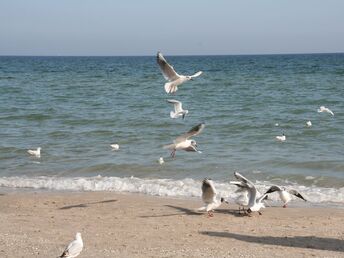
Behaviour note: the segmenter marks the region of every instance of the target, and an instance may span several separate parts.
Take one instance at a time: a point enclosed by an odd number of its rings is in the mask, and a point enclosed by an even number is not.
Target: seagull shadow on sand
[[[210,236],[215,237],[230,238],[251,243],[256,243],[268,245],[276,245],[290,247],[304,248],[322,250],[331,251],[344,252],[344,240],[332,238],[327,238],[312,236],[300,236],[288,237],[260,236],[244,235],[227,232],[205,231],[200,231],[201,234]]]
[[[166,214],[159,215],[145,216],[140,216],[141,218],[158,217],[162,217],[177,216],[181,215],[198,216],[203,216],[207,213],[201,211],[197,211],[197,209],[188,209],[188,208],[171,205],[165,205],[163,206],[168,207],[179,211],[178,213]],[[223,209],[216,209],[214,213],[216,217],[217,212],[218,213],[225,214],[229,214],[242,217],[243,215],[238,213],[237,210]]]
[[[110,203],[118,201],[114,199],[110,199],[112,200],[107,200],[94,202],[84,203],[73,205],[65,206],[58,209],[62,210],[66,210],[74,208],[85,208],[89,206],[90,205],[97,204]]]

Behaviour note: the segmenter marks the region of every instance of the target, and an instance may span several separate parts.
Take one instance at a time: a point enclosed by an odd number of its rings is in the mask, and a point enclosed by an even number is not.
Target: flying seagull
[[[295,196],[304,200],[305,201],[307,201],[299,192],[293,189],[287,190],[278,186],[272,186],[267,190],[266,194],[276,192],[278,192],[281,200],[284,202],[283,208],[285,208],[287,207],[287,203],[291,200],[292,200],[292,196],[290,195],[295,195]]]
[[[81,237],[81,233],[77,233],[75,239],[68,245],[64,251],[61,256],[59,256],[60,258],[64,257],[69,258],[73,258],[78,256],[81,252],[83,248],[83,242]]]
[[[166,93],[174,93],[176,92],[178,88],[177,87],[187,81],[191,80],[196,77],[197,77],[202,74],[202,70],[190,76],[180,75],[174,70],[173,66],[170,65],[163,56],[161,52],[157,52],[157,62],[160,67],[160,68],[165,79],[168,81],[164,86]]]
[[[195,126],[186,133],[176,138],[173,142],[173,144],[166,145],[162,148],[172,150],[171,156],[174,157],[177,150],[182,150],[192,152],[198,152],[197,148],[197,144],[195,140],[191,139],[189,139],[190,137],[195,136],[201,133],[202,129],[203,130],[205,126],[204,122]]]
[[[167,102],[173,104],[174,104],[174,111],[171,111],[170,113],[170,117],[173,118],[177,118],[181,116],[184,120],[187,113],[188,115],[188,110],[183,110],[182,107],[182,102],[181,102],[177,100],[172,99],[168,99]]]
[[[318,112],[319,113],[326,112],[332,115],[333,117],[334,115],[334,114],[330,109],[325,107],[326,106],[319,106],[321,107],[317,110]]]
[[[267,194],[267,193],[264,194],[258,197],[257,198],[258,191],[253,183],[247,179],[239,173],[238,172],[234,172],[234,176],[241,182],[246,186],[249,193],[249,201],[247,207],[248,207],[247,212],[250,213],[256,211],[261,215],[260,211],[258,211],[262,208],[265,208],[263,201],[266,198]]]
[[[218,208],[224,200],[222,197],[219,201],[217,198],[217,192],[211,179],[205,178],[202,183],[202,199],[205,205],[197,210],[200,211],[205,211],[208,213],[208,217],[213,217],[213,213],[214,209]]]
[[[31,155],[36,156],[34,157],[40,158],[41,156],[41,147],[38,147],[37,150],[28,150],[27,152]]]

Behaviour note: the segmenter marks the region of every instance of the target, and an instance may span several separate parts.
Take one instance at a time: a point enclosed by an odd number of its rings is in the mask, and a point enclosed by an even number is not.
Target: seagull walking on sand
[[[326,106],[319,106],[321,107],[317,110],[318,112],[319,113],[326,112],[332,115],[333,117],[334,115],[334,114],[330,109],[325,107]]]
[[[283,132],[282,136],[276,136],[276,140],[282,142],[286,141],[286,137],[284,133]]]
[[[202,200],[204,203],[206,205],[198,209],[198,211],[205,211],[208,213],[208,217],[213,217],[213,211],[220,206],[223,201],[224,203],[224,198],[217,199],[217,192],[211,179],[205,178],[202,183]]]
[[[258,191],[254,184],[239,173],[238,172],[234,172],[234,176],[241,182],[244,184],[247,189],[247,190],[249,193],[249,201],[247,207],[248,207],[247,212],[249,214],[256,211],[260,214],[258,215],[262,215],[262,213],[260,211],[261,208],[265,208],[265,206],[263,202],[264,199],[266,199],[267,193],[264,194],[258,197],[257,198]]]
[[[167,102],[173,104],[174,104],[174,111],[171,111],[170,113],[170,117],[173,118],[177,118],[181,116],[184,120],[187,113],[188,115],[188,110],[183,110],[182,106],[182,102],[181,102],[177,100],[172,99],[168,99]]]
[[[112,144],[110,145],[113,151],[115,151],[119,150],[119,145],[117,144]]]
[[[81,252],[83,248],[83,241],[81,237],[81,233],[78,232],[76,235],[75,240],[74,240],[69,244],[61,255],[60,258],[64,257],[69,258],[73,258],[78,256]]]
[[[299,192],[293,189],[287,190],[284,188],[277,186],[272,186],[266,191],[266,195],[267,194],[275,192],[278,192],[280,198],[283,202],[284,203],[283,208],[285,208],[287,207],[287,203],[292,200],[292,195],[293,195],[305,201],[307,201]]]
[[[27,152],[31,155],[36,156],[34,157],[40,158],[41,156],[41,147],[38,147],[37,150],[28,150]]]
[[[161,52],[157,52],[157,62],[160,68],[165,79],[168,81],[164,86],[166,93],[175,93],[178,89],[177,87],[187,81],[191,80],[196,77],[197,77],[202,74],[202,70],[190,76],[180,75],[174,70],[173,66],[170,65],[163,56]]]
[[[306,124],[307,127],[311,127],[312,126],[312,122],[311,121],[307,121]]]
[[[173,144],[166,145],[162,148],[172,150],[171,155],[174,158],[177,150],[182,150],[190,152],[199,152],[197,149],[197,144],[195,140],[191,139],[189,139],[190,137],[195,136],[201,133],[205,126],[205,125],[206,124],[202,123],[195,126],[190,130],[182,135],[176,138],[173,142]]]

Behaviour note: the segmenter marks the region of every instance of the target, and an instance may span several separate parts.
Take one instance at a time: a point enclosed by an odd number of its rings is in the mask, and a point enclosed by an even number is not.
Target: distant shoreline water
[[[215,56],[168,56],[176,69],[182,73],[191,73],[201,70],[205,73],[195,80],[181,86],[174,98],[182,101],[184,106],[190,112],[185,121],[169,119],[171,107],[165,100],[170,97],[163,90],[164,80],[153,56],[133,57],[30,57],[0,56],[0,187],[40,187],[35,180],[44,178],[41,187],[47,189],[69,189],[65,183],[80,178],[95,180],[98,175],[115,185],[132,177],[141,179],[144,186],[150,180],[167,180],[173,186],[184,180],[193,180],[193,190],[203,177],[210,177],[221,184],[229,181],[236,170],[264,185],[278,184],[296,187],[307,193],[319,192],[315,203],[328,202],[332,196],[337,204],[343,204],[344,174],[344,89],[344,54],[331,54],[241,55]],[[178,152],[175,160],[169,158],[169,153],[161,147],[169,143],[177,136],[186,131],[199,122],[206,122],[206,127],[203,133],[195,138],[203,154]],[[29,156],[26,150],[42,146],[42,156],[39,160]],[[335,117],[316,111],[322,104],[334,110]],[[285,143],[277,143],[274,136],[286,133],[287,139]],[[119,152],[112,152],[110,146],[113,142],[120,145]],[[156,162],[161,155],[167,162],[161,166]],[[314,125],[308,129],[305,124],[310,119]],[[79,180],[76,189],[84,187]],[[179,188],[173,194],[178,195]]]

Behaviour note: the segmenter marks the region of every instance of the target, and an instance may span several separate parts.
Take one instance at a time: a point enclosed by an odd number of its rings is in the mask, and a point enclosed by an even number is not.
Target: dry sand
[[[256,215],[252,217],[240,216],[236,213],[236,206],[222,206],[210,219],[204,214],[193,211],[202,205],[200,201],[163,198],[130,194],[119,194],[107,192],[62,193],[58,192],[47,192],[31,193],[19,192],[0,195],[0,257],[45,257],[56,257],[61,254],[66,244],[73,239],[77,231],[81,231],[84,242],[84,249],[79,257],[214,257],[344,257],[344,209],[310,208],[286,208],[274,207],[265,209],[262,216]]]

